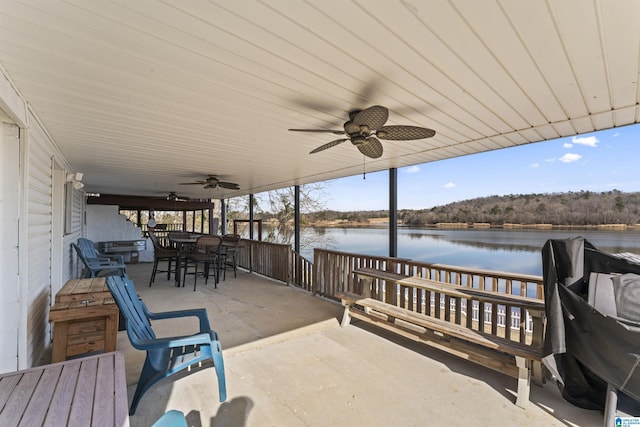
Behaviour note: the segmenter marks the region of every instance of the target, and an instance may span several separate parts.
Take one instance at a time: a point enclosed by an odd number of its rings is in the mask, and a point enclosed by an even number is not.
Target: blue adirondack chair
[[[106,278],[107,285],[115,300],[125,320],[128,337],[133,347],[147,352],[143,368],[139,378],[130,409],[130,415],[134,414],[141,398],[150,387],[160,380],[203,361],[211,360],[217,374],[220,403],[226,400],[226,384],[223,359],[221,346],[216,332],[211,329],[206,309],[195,309],[155,313],[150,312],[146,306],[139,298],[132,281],[126,277],[110,276]],[[199,332],[191,335],[158,338],[154,332],[150,320],[186,317],[196,316],[199,320]]]
[[[100,260],[111,260],[118,263],[123,264],[125,263],[123,255],[119,254],[111,254],[107,255],[100,252],[96,249],[94,242],[88,239],[84,238],[78,238],[77,244],[82,250],[86,257],[90,259],[96,258]]]
[[[186,419],[183,412],[176,410],[170,410],[161,416],[151,427],[188,427]]]
[[[96,277],[104,270],[108,271],[111,274],[117,274],[121,276],[126,275],[126,266],[122,260],[118,261],[112,259],[108,257],[97,255],[97,252],[93,246],[92,242],[85,239],[79,239],[77,244],[71,243],[72,246],[76,252],[79,259],[81,260],[85,267],[85,271],[84,278]],[[89,245],[93,250],[92,252],[89,248]]]

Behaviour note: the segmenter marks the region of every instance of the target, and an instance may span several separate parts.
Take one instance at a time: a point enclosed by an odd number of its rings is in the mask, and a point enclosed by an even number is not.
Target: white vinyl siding
[[[48,313],[50,304],[51,276],[52,206],[52,178],[50,142],[46,134],[39,126],[34,126],[38,123],[34,119],[29,129],[28,140],[28,167],[27,190],[28,227],[27,232],[28,269],[27,278],[28,287],[27,314],[27,362],[29,366],[35,366],[49,341],[49,330]]]
[[[37,364],[52,340],[52,330],[48,319],[49,309],[53,302],[54,296],[67,280],[78,277],[75,257],[70,250],[70,243],[75,241],[82,235],[84,203],[84,190],[74,190],[72,195],[71,224],[70,233],[65,234],[63,221],[54,221],[54,206],[61,206],[61,201],[53,202],[53,196],[62,197],[63,192],[53,190],[65,185],[66,171],[54,174],[55,164],[65,164],[54,144],[34,116],[29,114],[29,131],[25,138],[27,149],[26,199],[27,219],[28,223],[26,228],[27,262],[26,272],[27,282],[26,309],[26,366],[33,366]],[[63,265],[52,269],[52,260]],[[62,251],[61,257],[57,251]]]
[[[75,258],[70,251],[70,244],[83,234],[85,194],[83,190],[75,190],[72,195],[71,224],[70,233],[64,233],[61,207],[66,174],[74,172],[34,112],[0,67],[0,211],[2,222],[2,238],[0,244],[0,343],[2,350],[0,357],[0,372],[4,372],[32,367],[47,359],[41,359],[51,342],[51,328],[47,318],[54,294],[69,280],[77,277],[78,271]]]

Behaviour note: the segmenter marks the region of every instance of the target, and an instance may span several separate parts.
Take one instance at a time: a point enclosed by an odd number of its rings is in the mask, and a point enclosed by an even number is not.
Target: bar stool
[[[194,292],[196,289],[198,275],[203,275],[205,278],[205,284],[207,284],[212,264],[214,271],[214,281],[216,289],[219,278],[220,256],[220,249],[222,242],[222,237],[210,235],[198,237],[193,251],[186,256],[183,275],[183,283],[185,283],[186,275],[189,274],[194,274]],[[192,263],[195,267],[194,272],[188,273],[188,268]],[[198,264],[204,264],[204,270],[198,273]]]
[[[153,244],[154,250],[154,263],[149,284],[150,287],[155,280],[156,273],[167,273],[167,280],[170,280],[172,271],[175,275],[178,259],[178,253],[177,249],[161,246],[153,231],[149,231],[149,236]],[[159,270],[158,265],[160,261],[167,261],[167,266],[166,270]],[[175,261],[174,268],[171,267]]]

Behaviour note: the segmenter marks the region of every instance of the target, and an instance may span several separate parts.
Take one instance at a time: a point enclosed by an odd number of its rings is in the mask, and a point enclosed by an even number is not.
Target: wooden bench
[[[111,352],[14,372],[0,374],[0,426],[100,426],[129,427],[129,418],[127,412],[127,395],[124,358],[121,353]]]
[[[366,321],[409,338],[416,340],[511,376],[518,379],[516,406],[525,407],[529,399],[530,382],[532,374],[537,384],[543,384],[541,360],[542,356],[544,305],[542,300],[454,285],[417,277],[390,279],[397,285],[387,288],[381,298],[372,298],[364,295],[347,292],[336,293],[335,297],[340,299],[345,308],[341,326],[348,325],[351,317]],[[497,320],[499,308],[503,308],[506,325],[500,326]],[[510,325],[519,312],[520,318],[519,325],[516,332]],[[527,313],[532,317],[533,330],[526,328]],[[490,314],[493,322],[485,326],[485,316]],[[475,319],[471,312],[476,306],[480,315]]]
[[[362,290],[362,296],[371,297],[373,292],[372,285],[374,279],[383,280],[390,284],[394,284],[401,280],[406,279],[410,276],[371,268],[357,268],[352,270],[352,272],[355,276],[356,280],[355,281]]]

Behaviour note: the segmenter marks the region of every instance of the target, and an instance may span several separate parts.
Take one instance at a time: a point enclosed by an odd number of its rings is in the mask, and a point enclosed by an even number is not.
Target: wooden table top
[[[79,279],[69,280],[56,295],[55,298],[55,303],[64,302],[83,301],[101,299],[113,297],[112,296],[107,286],[105,277],[99,277],[95,278]]]
[[[106,315],[117,315],[118,308],[108,288],[104,277],[80,279],[69,280],[61,290],[56,295],[54,305],[50,308],[49,315],[49,321],[54,322],[72,320],[78,317],[85,318]]]
[[[128,408],[124,360],[123,354],[116,352],[96,355],[4,374],[0,374],[0,426],[104,426],[125,427],[129,426]]]

